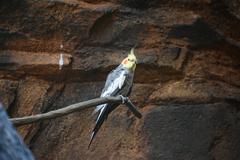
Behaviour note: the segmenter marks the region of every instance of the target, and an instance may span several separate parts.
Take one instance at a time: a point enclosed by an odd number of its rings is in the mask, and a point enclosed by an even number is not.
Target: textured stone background
[[[240,160],[240,38],[240,2],[236,0],[229,1],[225,0],[89,0],[0,0],[0,97],[10,116],[15,117],[24,116],[57,109],[76,102],[98,97],[103,86],[107,73],[120,63],[131,47],[137,44],[136,53],[139,60],[134,81],[135,83],[131,98],[140,109],[144,117],[139,121],[125,107],[119,107],[109,118],[100,131],[90,150],[86,149],[94,123],[90,116],[92,109],[69,115],[65,117],[17,128],[30,147],[37,159],[42,160],[104,160],[108,159],[125,160]],[[58,68],[59,53],[64,53],[65,66],[60,72]],[[60,43],[64,45],[63,49],[60,48]]]

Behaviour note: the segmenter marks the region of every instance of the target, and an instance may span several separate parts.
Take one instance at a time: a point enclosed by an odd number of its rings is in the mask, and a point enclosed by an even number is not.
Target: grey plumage
[[[132,87],[134,74],[134,71],[130,70],[131,69],[125,68],[121,63],[116,69],[109,73],[104,87],[101,94],[101,97],[112,96],[122,95],[123,96],[129,96]],[[88,147],[90,147],[91,144],[93,139],[103,123],[107,118],[109,114],[110,113],[119,105],[117,104],[105,104],[97,106],[93,113],[94,114],[98,112],[99,112],[98,116],[97,117],[96,124],[92,132],[91,139]]]

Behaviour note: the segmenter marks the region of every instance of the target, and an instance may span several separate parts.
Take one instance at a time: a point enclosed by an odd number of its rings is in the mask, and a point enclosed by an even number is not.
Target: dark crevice
[[[43,113],[53,110],[54,108],[52,107],[57,100],[58,100],[60,96],[61,97],[65,88],[65,84],[56,84],[59,85],[63,85],[58,88],[58,86],[57,85],[57,90],[56,92],[49,97],[48,93],[52,91],[52,89],[55,89],[56,89],[56,88],[54,88],[54,85],[53,85],[48,89],[45,99],[44,104],[43,102],[42,113]],[[31,150],[31,145],[32,143],[33,145],[38,138],[40,134],[41,136],[42,131],[45,129],[49,122],[50,121],[43,121],[45,122],[41,122],[37,123],[38,127],[37,131],[35,133],[31,138],[29,141],[29,146]]]
[[[240,100],[232,99],[213,98],[212,99],[208,101],[204,101],[204,102],[202,101],[190,99],[191,100],[177,99],[172,98],[167,100],[149,101],[145,102],[149,105],[201,105],[212,104],[225,103],[232,104],[232,102],[239,104],[240,104]]]
[[[64,84],[56,84],[61,86],[58,88],[57,86],[56,92],[51,95],[47,94],[50,92],[51,92],[52,88],[53,90],[54,88],[52,84],[51,88],[48,89],[48,93],[44,96],[47,96],[43,99],[46,99],[43,104],[42,111],[42,113],[44,113],[49,111],[55,108],[52,108],[53,105],[59,97],[63,96],[62,95],[66,85]]]
[[[14,99],[11,104],[10,103],[7,110],[7,114],[10,116],[8,117],[12,117],[12,113],[13,115],[15,108],[16,110],[17,98],[18,94],[19,82],[17,86],[17,87],[14,93],[15,94]]]
[[[144,10],[154,6],[156,4],[157,0],[120,0],[120,2],[124,5],[128,6],[128,7],[137,9],[142,10]]]
[[[89,38],[93,40],[95,40],[100,35],[104,34],[104,30],[109,29],[107,30],[111,29],[108,27],[111,26],[114,22],[114,14],[116,11],[116,10],[114,11],[109,11],[102,16],[96,20],[89,30]]]
[[[188,51],[185,51],[184,59],[183,60],[180,68],[179,68],[184,74],[188,65],[189,65],[193,58],[193,55],[190,50],[186,50]]]
[[[211,46],[220,41],[224,39],[220,35],[207,24],[204,20],[200,18],[201,19],[197,19],[193,24],[189,25],[179,25],[173,26],[171,30],[169,31],[168,36],[170,38],[187,38],[188,42],[191,46],[192,47],[204,47]]]
[[[230,82],[224,79],[220,76],[211,74],[209,73],[205,73],[207,77],[207,79],[211,80],[212,81],[216,81],[224,83],[236,88],[239,88],[240,90],[240,85],[236,84],[232,82]]]

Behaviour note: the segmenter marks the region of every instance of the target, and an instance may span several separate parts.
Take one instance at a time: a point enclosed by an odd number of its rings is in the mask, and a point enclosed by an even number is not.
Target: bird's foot
[[[122,102],[122,104],[126,104],[124,103],[128,102],[129,98],[127,97],[123,97],[125,96],[120,95]]]

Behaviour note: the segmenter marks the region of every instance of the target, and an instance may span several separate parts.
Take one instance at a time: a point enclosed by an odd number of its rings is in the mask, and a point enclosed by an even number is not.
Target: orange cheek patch
[[[126,58],[123,62],[123,64],[127,64],[128,60]]]

